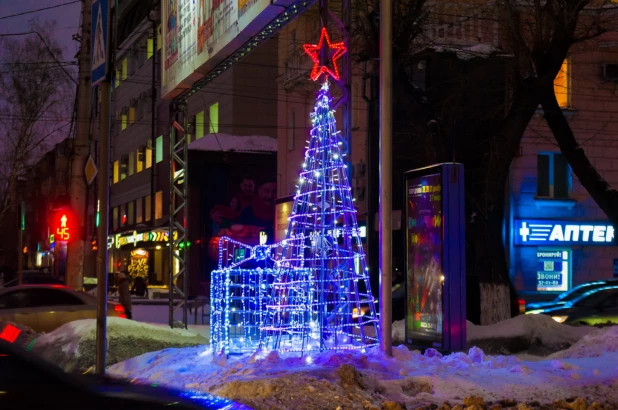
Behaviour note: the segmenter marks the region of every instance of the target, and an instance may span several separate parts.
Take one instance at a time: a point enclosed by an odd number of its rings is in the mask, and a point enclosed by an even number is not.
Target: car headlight
[[[546,310],[540,309],[536,309],[534,310],[526,311],[525,314],[539,314],[544,312]]]
[[[552,319],[559,323],[563,323],[567,320],[568,316],[552,316]]]

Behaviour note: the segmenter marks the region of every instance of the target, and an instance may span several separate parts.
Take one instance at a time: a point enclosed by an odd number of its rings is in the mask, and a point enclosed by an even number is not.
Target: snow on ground
[[[595,357],[552,359],[534,361],[523,361],[513,356],[487,356],[479,348],[444,356],[431,349],[422,354],[408,350],[405,346],[394,347],[393,358],[386,357],[374,347],[365,353],[353,351],[316,353],[301,358],[296,354],[280,355],[275,352],[261,352],[250,355],[223,357],[214,357],[207,347],[172,349],[150,353],[116,364],[110,368],[110,374],[151,383],[155,382],[183,389],[204,391],[241,402],[257,409],[285,409],[300,408],[308,410],[344,408],[380,408],[388,401],[403,403],[409,406],[462,402],[465,397],[479,396],[488,401],[513,399],[520,403],[534,401],[544,403],[575,396],[601,402],[607,401],[618,402],[618,353],[614,351],[617,331],[606,330],[579,342],[583,345],[607,346],[609,350],[599,351]]]
[[[565,350],[557,352],[550,356],[551,358],[562,359],[573,358],[600,357],[608,352],[618,352],[618,325],[604,328],[585,336],[577,343]],[[618,362],[615,363],[618,369]]]
[[[164,326],[147,324],[125,319],[109,317],[107,326],[108,348],[107,363],[112,364],[146,353],[172,347],[181,347],[201,345],[207,343],[208,339],[190,330],[174,329]],[[57,364],[68,371],[80,370],[84,371],[94,364],[95,355],[96,319],[86,319],[68,323],[49,333],[40,335],[34,345],[33,351],[48,360]]]

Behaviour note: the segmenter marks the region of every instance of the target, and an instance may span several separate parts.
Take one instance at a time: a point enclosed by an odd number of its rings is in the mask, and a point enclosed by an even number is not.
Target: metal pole
[[[382,0],[380,6],[380,150],[380,196],[379,203],[380,225],[379,233],[380,241],[380,314],[381,327],[380,349],[388,355],[392,356],[392,234],[392,0]]]
[[[106,333],[107,311],[108,267],[108,252],[107,241],[109,218],[109,159],[110,139],[109,135],[110,123],[110,82],[106,81],[100,84],[101,101],[100,124],[100,156],[98,176],[98,193],[100,209],[100,221],[98,229],[97,280],[97,317],[96,340],[96,372],[104,375],[106,364]]]
[[[23,281],[23,255],[24,257],[23,248],[23,235],[25,228],[25,210],[24,203],[20,202],[18,206],[19,211],[18,214],[19,220],[18,224],[19,228],[18,243],[18,285],[22,285]]]

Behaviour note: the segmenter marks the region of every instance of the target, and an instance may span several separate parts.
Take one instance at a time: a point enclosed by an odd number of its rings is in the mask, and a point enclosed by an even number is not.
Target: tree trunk
[[[601,176],[588,159],[584,150],[578,143],[568,122],[557,102],[553,87],[543,87],[541,94],[541,102],[544,112],[545,119],[555,138],[562,153],[580,182],[596,203],[606,215],[614,226],[618,228],[618,192],[610,187],[606,180]],[[614,240],[618,243],[616,234]]]

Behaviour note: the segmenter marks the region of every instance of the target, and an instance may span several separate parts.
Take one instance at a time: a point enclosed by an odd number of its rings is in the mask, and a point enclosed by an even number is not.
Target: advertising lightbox
[[[405,323],[407,344],[420,347],[431,347],[448,351],[465,349],[466,343],[465,256],[463,166],[459,164],[442,164],[405,172],[405,216],[406,314]]]
[[[164,0],[162,7],[162,34],[163,42],[162,87],[161,94],[163,98],[173,98],[189,87],[235,51],[270,22],[278,14],[285,9],[268,0]]]

